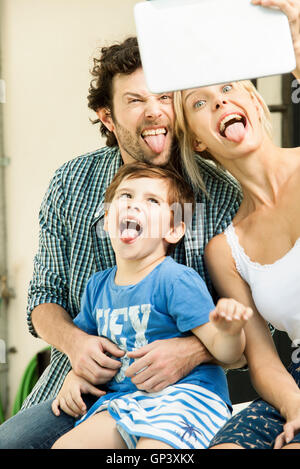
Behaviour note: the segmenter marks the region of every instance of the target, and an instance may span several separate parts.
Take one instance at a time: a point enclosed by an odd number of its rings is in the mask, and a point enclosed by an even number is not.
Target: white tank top
[[[264,318],[277,329],[286,332],[295,345],[299,345],[300,339],[300,237],[296,242],[292,248],[281,258],[271,264],[262,265],[253,261],[249,258],[240,244],[233,225],[231,223],[224,232],[228,243],[231,248],[233,258],[235,262],[237,271],[250,287],[253,299],[257,309]]]

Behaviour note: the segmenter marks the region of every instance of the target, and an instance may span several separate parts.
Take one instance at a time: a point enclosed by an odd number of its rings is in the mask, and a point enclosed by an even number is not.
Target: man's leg
[[[73,428],[75,422],[74,418],[61,411],[60,416],[55,416],[52,411],[51,406],[53,399],[51,399],[23,410],[16,414],[16,415],[0,425],[0,449],[50,449],[54,442],[61,436]],[[89,408],[95,401],[95,396],[87,395],[82,397]]]

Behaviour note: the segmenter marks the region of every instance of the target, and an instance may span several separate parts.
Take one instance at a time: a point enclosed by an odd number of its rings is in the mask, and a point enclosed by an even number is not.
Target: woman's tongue
[[[144,137],[144,139],[153,152],[157,153],[158,154],[162,152],[164,150],[165,144],[166,135],[164,134],[160,134],[156,135],[149,135]]]
[[[246,131],[244,124],[241,122],[235,122],[227,127],[225,131],[225,135],[228,140],[238,143],[240,143],[243,139],[245,135]]]

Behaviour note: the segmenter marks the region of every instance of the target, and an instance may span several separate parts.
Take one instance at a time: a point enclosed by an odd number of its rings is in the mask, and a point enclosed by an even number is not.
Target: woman
[[[245,81],[183,91],[175,95],[175,107],[177,115],[177,132],[183,153],[184,165],[194,184],[200,184],[196,160],[190,155],[195,151],[206,158],[210,158],[232,174],[241,183],[244,199],[230,226],[208,243],[205,254],[207,266],[214,284],[220,296],[231,297],[250,307],[256,312],[245,328],[247,339],[245,352],[253,384],[262,398],[234,417],[221,430],[210,445],[216,448],[287,448],[300,448],[300,367],[297,353],[288,373],[278,357],[266,322],[288,333],[295,345],[300,345],[300,218],[299,214],[300,192],[300,148],[286,149],[277,147],[272,141],[270,134],[269,113],[263,101],[250,82]],[[298,66],[293,75],[300,79],[300,34],[299,29],[300,1],[256,0],[256,4],[278,7],[287,14],[290,24]]]

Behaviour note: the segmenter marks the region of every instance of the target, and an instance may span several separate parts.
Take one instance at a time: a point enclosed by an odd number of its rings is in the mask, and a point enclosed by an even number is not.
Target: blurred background
[[[47,354],[38,354],[48,345],[29,334],[26,322],[26,297],[38,241],[38,214],[40,203],[55,170],[66,161],[103,146],[98,128],[90,123],[89,117],[94,117],[88,109],[86,97],[88,93],[92,60],[99,47],[124,39],[135,32],[133,13],[134,0],[43,0],[0,0],[0,217],[0,397],[4,416],[10,416],[16,399],[20,399],[20,384],[32,359],[38,357],[38,361],[34,363],[34,375],[44,367],[47,361]],[[291,75],[257,79],[257,87],[271,108],[275,142],[284,146],[299,146],[299,105],[291,100],[292,92],[300,102],[300,92],[296,94]],[[233,402],[240,402],[252,399],[255,394],[248,381],[247,372],[233,372],[229,376]],[[279,350],[285,346],[286,336],[277,333],[276,339]]]

